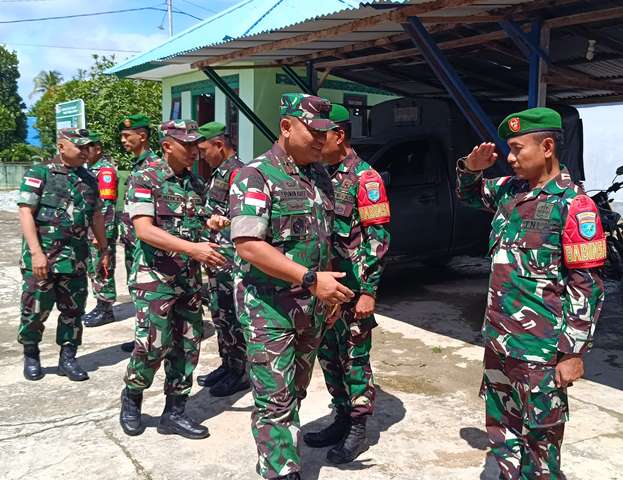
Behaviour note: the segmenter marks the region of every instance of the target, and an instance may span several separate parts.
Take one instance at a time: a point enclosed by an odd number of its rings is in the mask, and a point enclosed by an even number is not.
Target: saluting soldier
[[[56,342],[61,348],[57,373],[75,381],[83,381],[89,378],[76,359],[76,353],[82,339],[82,328],[81,317],[84,313],[87,295],[86,263],[89,249],[87,235],[90,226],[93,230],[100,252],[100,269],[107,270],[110,264],[110,252],[108,248],[96,181],[83,166],[87,158],[87,150],[91,140],[86,129],[66,128],[58,131],[58,155],[52,163],[33,166],[23,177],[18,201],[20,221],[23,234],[22,253],[20,264],[23,278],[21,309],[21,320],[18,332],[18,342],[24,345],[24,377],[29,380],[40,380],[43,376],[40,362],[38,345],[41,341],[45,322],[55,304],[60,312],[56,334]]]
[[[382,178],[371,166],[360,158],[350,145],[350,113],[343,105],[333,104],[329,118],[337,125],[329,132],[322,152],[332,181],[335,194],[335,223],[332,237],[334,250],[333,266],[336,271],[347,272],[343,281],[356,295],[352,300],[342,306],[340,315],[334,325],[326,331],[318,352],[318,356],[336,415],[333,423],[321,431],[305,433],[304,440],[307,445],[317,448],[336,445],[327,452],[327,460],[336,464],[351,462],[367,449],[366,422],[374,410],[375,392],[370,357],[372,342],[372,329],[377,325],[374,318],[375,300],[383,268],[383,260],[389,248],[390,234],[387,228],[390,220],[390,207]]]
[[[142,114],[128,115],[121,120],[118,126],[121,143],[124,149],[135,157],[130,174],[136,172],[150,163],[157,163],[162,161],[151,149],[149,143],[151,134],[150,119],[146,116]],[[124,207],[119,224],[120,238],[124,246],[124,252],[126,275],[129,280],[132,267],[135,247],[137,240],[134,229],[128,210],[128,205],[127,188],[130,177],[129,175],[125,182],[126,190],[124,196]],[[126,342],[120,347],[124,351],[131,352],[134,347],[134,342]]]
[[[165,360],[165,407],[157,427],[159,433],[180,435],[186,438],[199,439],[209,436],[208,429],[185,414],[185,407],[192,385],[192,376],[198,361],[202,333],[201,264],[224,265],[225,259],[214,250],[215,244],[200,241],[208,218],[205,213],[205,183],[189,170],[198,156],[197,144],[202,138],[194,121],[180,120],[162,123],[159,132],[164,161],[151,162],[131,175],[127,195],[128,212],[138,238],[129,285],[137,313],[134,348],[127,369],[121,400],[120,424],[127,435],[139,435],[145,430],[141,420],[141,409],[144,390],[150,387],[161,362]]]
[[[211,169],[211,176],[208,184],[206,210],[209,216],[207,236],[209,241],[219,245],[219,251],[227,260],[227,264],[219,268],[209,268],[208,273],[209,296],[208,302],[213,322],[216,329],[219,354],[221,358],[221,365],[209,374],[197,377],[197,384],[210,388],[211,395],[218,397],[228,396],[250,387],[246,374],[246,347],[242,330],[237,318],[234,303],[232,270],[235,250],[230,238],[229,199],[230,187],[237,173],[244,164],[239,158],[224,125],[218,122],[211,122],[199,127],[199,131],[204,138],[198,145],[201,156]]]
[[[497,160],[494,143],[477,145],[468,156],[459,160],[457,167],[457,193],[468,205],[495,212],[489,246],[492,262],[488,299],[483,328],[485,345],[484,376],[481,391],[486,403],[486,426],[493,452],[500,468],[500,479],[564,478],[560,468],[560,453],[565,423],[568,419],[567,388],[584,374],[583,356],[592,346],[595,327],[604,300],[604,287],[596,269],[603,265],[606,255],[606,243],[597,208],[581,187],[573,183],[567,169],[559,163],[559,151],[562,141],[562,124],[560,115],[550,108],[533,108],[507,116],[498,127],[499,136],[507,141],[510,150],[508,161],[514,172],[513,176],[491,179],[483,178],[483,172]]]
[[[106,324],[114,321],[113,305],[116,300],[115,269],[116,245],[118,230],[116,214],[116,207],[118,187],[118,180],[117,169],[113,163],[103,152],[100,134],[91,130],[88,137],[92,140],[87,149],[87,169],[97,181],[102,208],[101,212],[104,219],[107,242],[111,253],[109,269],[105,272],[98,268],[100,257],[97,241],[90,235],[89,254],[87,268],[97,305],[92,311],[83,316],[83,325],[87,327],[94,327]]]
[[[328,118],[330,103],[323,98],[296,93],[282,95],[280,110],[280,136],[270,150],[240,170],[234,181],[230,194],[231,234],[237,252],[234,273],[234,291],[237,312],[245,335],[255,407],[252,416],[252,431],[259,453],[258,472],[264,478],[299,479],[301,466],[298,446],[300,438],[299,406],[306,393],[320,340],[327,321],[327,310],[352,298],[353,292],[337,281],[346,274],[331,271],[331,236],[333,228],[333,204],[331,182],[320,163],[326,134],[334,125]]]

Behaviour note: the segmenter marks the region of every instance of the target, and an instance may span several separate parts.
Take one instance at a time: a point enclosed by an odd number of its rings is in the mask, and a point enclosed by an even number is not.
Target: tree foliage
[[[33,161],[40,161],[51,158],[52,155],[50,151],[27,144],[21,143],[17,143],[0,151],[0,162],[12,162],[29,163]]]
[[[17,81],[20,76],[18,69],[18,61],[17,54],[6,49],[4,46],[0,45],[0,150],[4,149],[13,144],[23,142],[26,136],[26,117],[23,111],[26,107],[18,93],[18,88]]]
[[[161,116],[161,85],[157,82],[127,79],[120,79],[114,76],[104,75],[104,71],[115,63],[114,57],[93,55],[94,62],[88,72],[81,71],[72,79],[46,92],[31,110],[31,114],[37,118],[36,127],[39,131],[41,140],[44,146],[54,145],[56,137],[55,108],[56,103],[82,98],[85,104],[87,127],[101,134],[104,151],[117,161],[118,167],[127,168],[131,161],[130,157],[123,149],[119,141],[118,124],[122,117],[129,114],[142,113],[150,117],[154,123],[158,123]],[[157,148],[155,134],[152,139]]]
[[[44,94],[51,89],[55,88],[62,83],[63,77],[61,73],[55,70],[47,71],[42,70],[33,80],[34,86],[33,90],[30,95],[30,97],[39,94]]]

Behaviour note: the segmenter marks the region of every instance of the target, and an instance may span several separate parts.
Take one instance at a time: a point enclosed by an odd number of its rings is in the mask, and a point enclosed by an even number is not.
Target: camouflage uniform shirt
[[[245,164],[235,155],[225,160],[218,168],[213,171],[209,182],[206,207],[206,214],[208,218],[213,215],[219,215],[229,218],[229,192],[235,176],[239,170]],[[233,244],[230,238],[230,228],[226,227],[219,231],[208,230],[208,240],[219,245],[219,252],[227,258],[228,262],[233,263],[234,257],[234,249]]]
[[[557,353],[583,353],[591,348],[595,326],[604,298],[603,283],[594,269],[568,269],[563,262],[563,250],[562,235],[570,206],[576,197],[583,194],[582,189],[573,183],[566,168],[561,167],[561,173],[542,187],[530,189],[528,182],[514,177],[486,179],[478,172],[470,172],[463,168],[463,162],[459,161],[457,168],[457,195],[469,205],[495,212],[489,244],[489,254],[492,260],[488,299],[483,330],[484,344],[500,354],[524,361],[546,363],[555,360]]]
[[[207,220],[205,209],[205,185],[202,180],[187,170],[178,175],[164,162],[157,162],[131,174],[127,192],[128,212],[130,217],[144,215],[153,217],[153,224],[172,235],[191,242],[199,242]],[[201,283],[200,263],[184,254],[165,251],[138,240],[131,274],[129,280],[129,288],[172,294],[178,294],[199,290]]]
[[[362,211],[367,215],[363,205],[358,205],[358,194],[360,187],[362,173],[371,171],[376,173],[369,164],[359,158],[354,151],[350,153],[331,175],[332,182],[335,194],[335,224],[333,237],[335,253],[334,266],[336,271],[347,272],[343,283],[354,291],[375,296],[383,269],[382,259],[387,252],[389,247],[390,235],[385,226],[388,220],[389,212],[388,203],[383,214],[388,219],[382,223],[375,223],[364,226],[361,216]]]
[[[231,188],[230,203],[232,222],[232,239],[239,237],[251,237],[263,239],[292,260],[308,268],[321,271],[330,269],[331,257],[330,241],[333,224],[333,207],[331,187],[325,172],[324,180],[319,166],[314,164],[304,167],[297,166],[294,161],[277,143],[270,150],[240,170]],[[284,292],[291,289],[290,283],[267,275],[255,266],[243,261],[236,254],[235,283],[241,282],[251,288],[247,293],[253,297],[253,290],[260,291]]]
[[[50,271],[57,274],[75,274],[84,273],[88,254],[87,231],[92,222],[93,213],[101,207],[97,183],[84,167],[68,168],[57,159],[54,163],[33,166],[25,175],[22,180],[18,205],[26,205],[34,208],[34,217],[41,246],[48,259]],[[20,266],[23,270],[32,270],[31,255],[27,243],[23,239]]]
[[[124,208],[119,226],[121,240],[127,245],[134,245],[136,242],[136,237],[131,219],[128,210],[128,189],[131,175],[126,179],[126,190],[124,196]],[[132,174],[151,164],[155,164],[163,161],[151,150],[146,150],[137,158],[133,164],[131,173]]]

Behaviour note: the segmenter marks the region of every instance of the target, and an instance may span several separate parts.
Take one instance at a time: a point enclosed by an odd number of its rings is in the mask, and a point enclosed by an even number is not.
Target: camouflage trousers
[[[188,395],[191,390],[193,373],[198,362],[202,332],[202,305],[199,291],[184,293],[180,295],[133,289],[132,295],[136,310],[135,345],[126,371],[125,382],[128,388],[135,391],[142,391],[150,387],[157,371],[164,359],[165,377],[164,391],[166,395]]]
[[[354,316],[355,302],[344,305],[341,316],[331,328],[326,330],[318,352],[318,359],[322,369],[328,390],[332,397],[332,406],[344,408],[353,417],[359,417],[372,414],[376,394],[370,362],[370,354],[372,343],[372,329],[376,324],[373,318],[359,320],[355,320]]]
[[[101,258],[100,251],[94,246],[92,242],[89,242],[89,256],[87,262],[87,270],[91,283],[94,297],[98,300],[105,302],[112,303],[116,301],[115,269],[116,263],[116,238],[107,238],[109,246],[111,250],[110,265],[107,278],[105,277],[104,272],[96,270]]]
[[[558,389],[555,384],[555,365],[527,362],[500,355],[491,349],[486,347],[484,361],[484,374],[481,393],[486,403],[486,427],[491,446],[491,450],[500,468],[500,479],[509,480],[557,480],[565,478],[560,469],[560,453],[563,437],[565,422],[568,418],[568,406],[566,389]]]
[[[125,241],[123,242],[124,248],[124,260],[126,272],[126,278],[129,279],[132,268],[135,248],[135,244],[127,243]]]
[[[49,273],[45,280],[36,280],[31,271],[22,270],[23,280],[21,302],[21,318],[18,333],[18,342],[22,344],[38,344],[42,339],[44,324],[55,304],[60,312],[58,319],[56,334],[56,341],[58,345],[70,344],[76,346],[81,344],[83,327],[80,318],[84,314],[88,288],[86,273],[71,275]]]
[[[258,451],[257,471],[263,478],[272,478],[300,471],[300,455],[299,451],[300,431],[299,408],[310,382],[317,349],[320,344],[324,322],[324,308],[309,296],[292,295],[288,293],[249,298],[249,292],[240,284],[235,287],[239,318],[247,344],[247,356],[249,360],[249,374],[254,400],[254,410],[252,414],[252,431]]]
[[[246,346],[244,336],[235,309],[233,291],[233,281],[230,273],[221,271],[211,272],[208,280],[209,290],[209,308],[217,334],[218,349],[223,365],[236,372],[244,373],[246,366]]]

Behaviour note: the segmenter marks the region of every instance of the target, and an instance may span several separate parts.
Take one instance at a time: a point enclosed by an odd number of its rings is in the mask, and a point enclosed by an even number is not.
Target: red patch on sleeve
[[[98,176],[98,182],[100,197],[106,200],[117,200],[117,177],[116,173],[114,169],[109,167],[104,167],[100,169]]]
[[[595,268],[603,266],[607,255],[606,240],[598,210],[592,199],[585,195],[578,195],[571,203],[564,228],[562,241],[565,265],[569,268],[579,269],[584,268]]]
[[[229,179],[229,187],[231,188],[236,176],[240,170],[240,168],[235,168],[232,172]]]
[[[376,225],[389,223],[390,219],[390,208],[388,199],[383,181],[379,174],[373,170],[366,170],[361,175],[359,181],[359,187],[357,196],[359,216],[360,215],[362,226]]]

